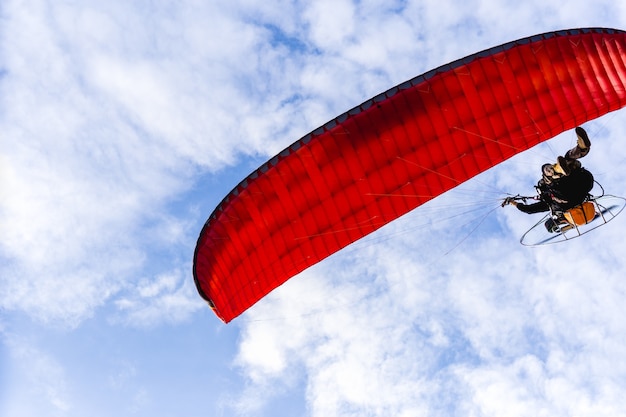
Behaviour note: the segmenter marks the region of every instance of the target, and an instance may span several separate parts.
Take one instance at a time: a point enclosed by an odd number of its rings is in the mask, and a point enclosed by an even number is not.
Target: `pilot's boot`
[[[588,135],[585,130],[581,127],[576,127],[575,130],[577,137],[577,145],[571,149],[565,154],[565,158],[567,161],[579,159],[584,157],[589,153],[591,144]],[[571,171],[574,167],[570,167]]]
[[[562,176],[566,176],[570,174],[571,170],[570,164],[568,162],[564,157],[560,156],[557,158],[557,162],[553,167],[554,171]]]
[[[576,127],[575,130],[577,137],[577,143],[578,147],[582,150],[587,150],[591,145],[589,138],[585,130],[581,127]]]

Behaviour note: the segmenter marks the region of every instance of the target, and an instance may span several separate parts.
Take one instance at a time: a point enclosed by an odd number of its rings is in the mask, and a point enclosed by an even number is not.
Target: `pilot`
[[[593,175],[583,167],[579,160],[589,153],[591,144],[586,131],[581,127],[576,127],[577,143],[575,147],[567,151],[564,156],[558,156],[556,164],[543,164],[542,169],[542,176],[536,187],[539,193],[539,201],[532,204],[521,203],[511,198],[507,198],[503,205],[510,204],[514,205],[522,212],[531,214],[540,212],[551,211],[558,217],[568,210],[581,204],[587,199],[594,184]],[[552,225],[545,225],[550,229]]]

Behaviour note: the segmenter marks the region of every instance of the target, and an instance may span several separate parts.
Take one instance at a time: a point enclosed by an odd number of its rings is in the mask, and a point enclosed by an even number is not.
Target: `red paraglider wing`
[[[199,292],[223,321],[229,322],[289,278],[420,205],[518,153],[571,128],[626,105],[626,32],[610,29],[577,29],[533,36],[484,51],[452,63],[405,82],[347,112],[299,140],[256,170],[227,195],[207,221],[199,237],[194,258],[194,276]]]

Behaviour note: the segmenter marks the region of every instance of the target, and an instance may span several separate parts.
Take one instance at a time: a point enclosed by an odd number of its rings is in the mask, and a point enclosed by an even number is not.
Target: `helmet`
[[[542,165],[542,172],[543,176],[550,178],[554,177],[555,173],[555,172],[553,164],[551,164],[547,163],[547,164]]]
[[[559,177],[559,174],[555,171],[554,166],[553,164],[546,164],[542,165],[542,177],[545,184],[550,184]]]

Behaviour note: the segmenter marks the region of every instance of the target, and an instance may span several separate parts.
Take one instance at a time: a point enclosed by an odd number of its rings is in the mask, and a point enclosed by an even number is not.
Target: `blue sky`
[[[536,219],[509,208],[492,211],[503,192],[532,194],[540,165],[571,147],[575,140],[572,131],[513,159],[300,274],[228,326],[220,322],[196,293],[190,267],[197,236],[206,218],[229,190],[272,155],[332,118],[392,86],[473,52],[537,33],[567,28],[600,26],[626,29],[626,6],[614,1],[524,1],[295,1],[72,1],[58,2],[5,0],[0,7],[0,404],[0,416],[354,416],[626,416],[623,400],[626,390],[625,264],[623,258],[626,215],[590,235],[565,245],[535,249],[520,246],[517,239]],[[592,153],[583,161],[609,192],[625,196],[625,113],[617,112],[585,125],[593,139]],[[476,215],[458,215],[476,206]]]

